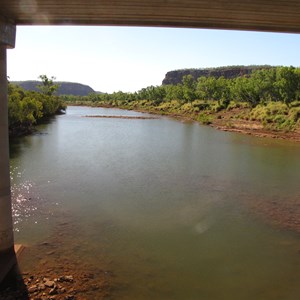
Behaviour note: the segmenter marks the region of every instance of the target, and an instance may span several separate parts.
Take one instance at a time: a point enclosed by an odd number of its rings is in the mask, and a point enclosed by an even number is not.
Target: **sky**
[[[17,26],[16,48],[7,50],[8,69],[7,73],[11,81],[28,80],[37,80],[40,75],[54,76],[57,81],[63,81],[76,82],[89,85],[96,91],[111,93],[115,91],[134,92],[151,85],[160,85],[167,71],[188,68],[201,68],[234,65],[257,65],[261,64],[276,65],[282,65],[300,67],[300,35],[294,34],[265,33],[257,32],[193,29],[132,27],[76,26]]]

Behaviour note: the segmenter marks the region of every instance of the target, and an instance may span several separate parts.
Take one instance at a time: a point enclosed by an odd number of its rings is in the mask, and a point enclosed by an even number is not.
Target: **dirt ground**
[[[283,139],[293,141],[300,142],[300,127],[296,128],[296,130],[287,132],[281,131],[272,131],[264,128],[260,122],[256,121],[251,121],[247,120],[237,119],[236,116],[245,111],[237,108],[229,111],[222,111],[216,114],[211,126],[223,131],[237,132],[238,133],[256,136],[259,137],[265,137],[279,139]]]

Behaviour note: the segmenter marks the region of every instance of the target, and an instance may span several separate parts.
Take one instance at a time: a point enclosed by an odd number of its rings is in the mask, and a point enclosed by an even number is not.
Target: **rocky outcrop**
[[[222,76],[228,79],[236,78],[237,77],[251,74],[254,70],[267,69],[272,68],[272,66],[266,65],[261,65],[257,66],[231,66],[214,68],[192,69],[187,69],[177,70],[171,71],[166,74],[164,79],[162,82],[163,85],[172,84],[177,84],[182,82],[182,78],[187,75],[192,75],[196,81],[196,79],[202,76],[207,77],[212,76],[218,78]]]
[[[90,86],[78,83],[66,82],[56,82],[54,83],[59,85],[59,87],[57,91],[57,95],[67,95],[82,96],[86,96],[90,94],[91,93],[96,93]],[[13,81],[12,83],[20,86],[26,90],[29,90],[38,91],[40,90],[36,87],[42,82],[38,81]]]

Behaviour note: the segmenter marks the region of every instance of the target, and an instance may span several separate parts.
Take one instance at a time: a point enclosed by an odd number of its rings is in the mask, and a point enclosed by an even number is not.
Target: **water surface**
[[[65,247],[72,247],[72,252],[91,264],[110,270],[115,273],[113,299],[250,299],[298,299],[300,294],[300,241],[298,232],[291,230],[291,220],[299,213],[300,145],[291,142],[257,138],[220,131],[193,123],[182,122],[164,117],[157,119],[130,119],[86,118],[85,115],[116,115],[141,116],[137,112],[98,108],[78,107],[68,107],[67,114],[53,118],[49,124],[39,126],[39,134],[11,141],[11,170],[15,215],[15,236],[17,242],[33,245],[40,243],[53,233],[64,218],[74,226],[65,242]],[[281,213],[290,214],[286,219]]]

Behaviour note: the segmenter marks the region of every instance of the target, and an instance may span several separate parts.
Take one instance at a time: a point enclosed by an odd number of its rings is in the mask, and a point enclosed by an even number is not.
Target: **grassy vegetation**
[[[300,105],[295,107],[288,107],[285,103],[279,102],[270,102],[264,105],[262,104],[257,105],[250,113],[250,120],[260,121],[264,126],[265,128],[273,130],[278,130],[291,131],[296,127],[299,122],[300,114]]]

